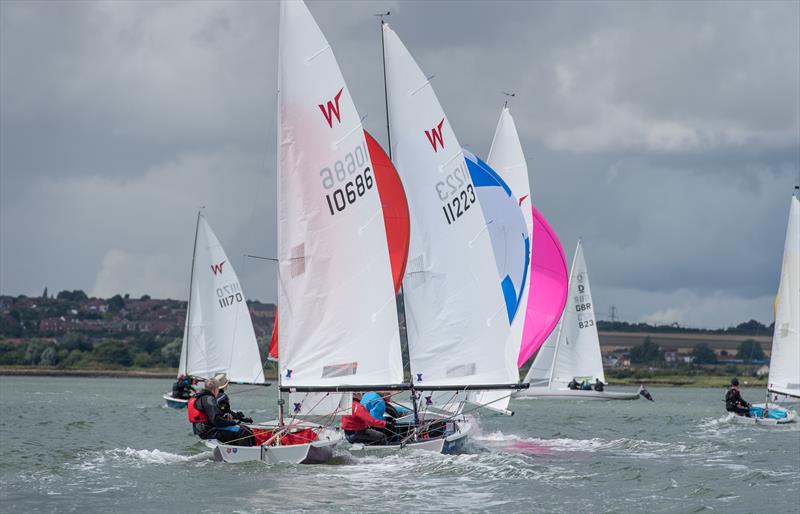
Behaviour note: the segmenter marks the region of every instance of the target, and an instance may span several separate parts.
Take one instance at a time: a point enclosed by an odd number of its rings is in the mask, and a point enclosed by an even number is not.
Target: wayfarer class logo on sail
[[[442,134],[442,129],[444,118],[438,123],[437,127],[431,129],[430,131],[426,130],[424,132],[433,148],[435,152],[438,152],[437,141],[439,147],[443,148],[444,146]]]
[[[217,264],[212,264],[211,267],[212,271],[214,275],[221,274],[223,271],[223,266],[226,262],[224,259],[223,261]]]
[[[340,115],[340,107],[339,102],[344,89],[341,88],[332,101],[328,100],[326,105],[318,104],[318,105],[330,128],[332,128],[332,126],[334,115],[337,122],[341,124]]]

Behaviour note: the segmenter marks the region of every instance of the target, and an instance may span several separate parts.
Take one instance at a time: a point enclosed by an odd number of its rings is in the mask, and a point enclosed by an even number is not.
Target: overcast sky
[[[409,2],[312,2],[307,4],[330,41],[367,129],[385,142],[379,26],[374,13],[389,10],[391,24],[427,74],[435,74],[433,84],[461,143],[486,157],[506,90],[518,93],[511,104],[528,162],[535,204],[553,224],[570,260],[578,237],[583,237],[598,316],[604,318],[613,303],[622,319],[716,328],[753,318],[771,324],[791,192],[800,170],[800,2]],[[178,298],[186,297],[196,211],[202,205],[251,299],[276,301],[275,264],[243,258],[244,253],[275,256],[275,120],[278,4],[270,2],[20,2],[0,1],[0,293],[38,295],[44,290],[81,289],[99,297],[122,293]]]

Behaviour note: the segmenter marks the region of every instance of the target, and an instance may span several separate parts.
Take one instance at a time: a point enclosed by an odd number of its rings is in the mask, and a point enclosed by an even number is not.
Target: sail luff
[[[193,287],[193,281],[195,270],[195,266],[197,247],[197,242],[201,212],[197,211],[196,226],[194,240],[191,266],[190,269],[189,294],[187,300],[187,309],[184,328],[179,366],[179,376],[187,374],[189,351],[189,334],[191,314],[192,297]]]

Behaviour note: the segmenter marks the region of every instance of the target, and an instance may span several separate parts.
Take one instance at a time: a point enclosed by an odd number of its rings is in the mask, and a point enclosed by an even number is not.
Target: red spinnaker
[[[399,176],[391,161],[379,144],[368,132],[364,131],[368,149],[373,167],[382,206],[395,292],[399,292],[404,274],[408,256],[410,240],[410,228],[409,209],[404,189]]]

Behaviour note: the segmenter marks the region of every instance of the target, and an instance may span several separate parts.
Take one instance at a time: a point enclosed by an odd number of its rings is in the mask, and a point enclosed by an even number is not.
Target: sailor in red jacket
[[[385,421],[374,418],[360,402],[361,395],[357,393],[353,393],[352,414],[342,416],[342,428],[348,441],[352,443],[379,444],[386,444],[386,438],[385,434],[375,428],[382,429],[387,425]]]

